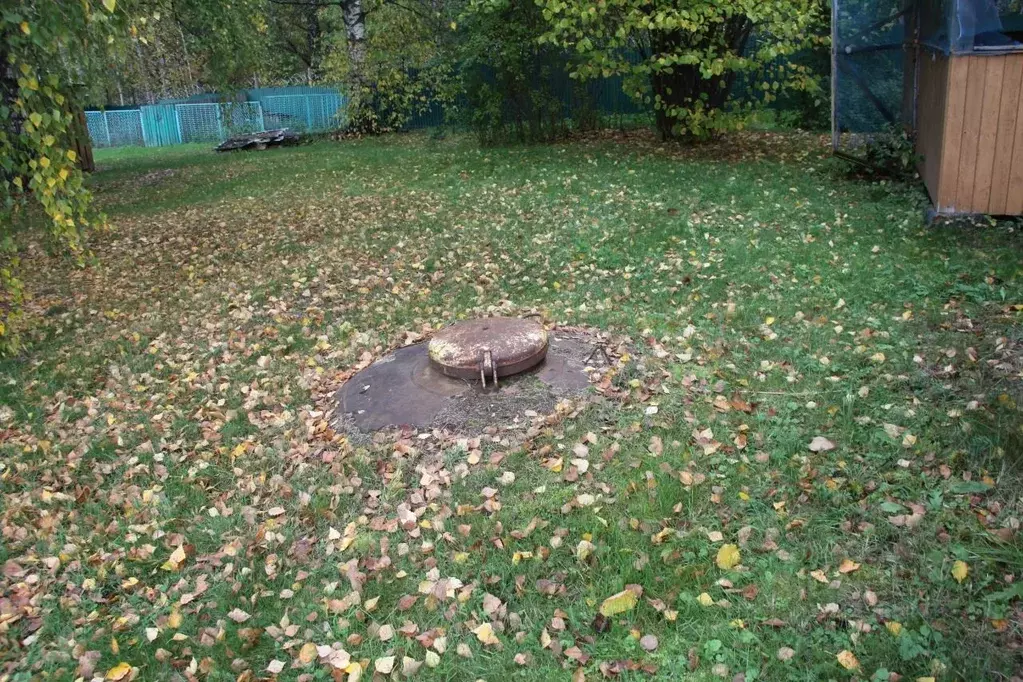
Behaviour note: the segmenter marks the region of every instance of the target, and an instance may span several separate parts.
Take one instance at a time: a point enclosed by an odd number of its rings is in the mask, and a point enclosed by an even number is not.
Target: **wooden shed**
[[[936,213],[945,215],[968,214],[1023,215],[1023,21],[1018,2],[1003,0],[916,0],[902,5],[896,0],[880,17],[862,18],[859,39],[836,44],[835,71],[836,81],[859,80],[854,90],[881,110],[881,118],[890,123],[900,122],[912,133],[920,159],[918,167]],[[872,55],[874,73],[883,68],[889,73],[864,79],[864,58],[859,53]],[[846,3],[836,0],[835,5],[854,13],[857,5],[877,9],[879,3],[860,0]],[[896,77],[901,81],[900,102],[887,101],[895,98],[893,83]],[[876,53],[888,53],[886,66],[878,67]],[[841,133],[841,120],[835,120],[836,141]],[[846,101],[856,99],[847,94]]]

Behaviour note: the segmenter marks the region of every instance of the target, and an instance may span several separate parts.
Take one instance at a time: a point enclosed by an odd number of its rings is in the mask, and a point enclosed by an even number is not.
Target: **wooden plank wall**
[[[999,55],[956,55],[936,58],[930,71],[922,68],[918,112],[918,149],[930,158],[925,159],[922,172],[938,213],[981,213],[995,215],[1023,215],[1023,52]],[[925,94],[942,112],[940,141],[934,140],[937,117],[926,114]],[[939,98],[931,84],[924,86],[924,72],[936,84],[944,83],[945,94]],[[945,60],[944,75],[935,64]],[[937,172],[933,167],[935,158],[939,159]],[[923,62],[932,62],[925,54]]]
[[[918,88],[915,106],[916,114],[917,152],[922,158],[920,169],[921,175],[933,201],[937,204],[939,195],[939,178],[942,165],[943,138],[948,71],[948,58],[943,54],[930,51],[922,51],[918,57]]]

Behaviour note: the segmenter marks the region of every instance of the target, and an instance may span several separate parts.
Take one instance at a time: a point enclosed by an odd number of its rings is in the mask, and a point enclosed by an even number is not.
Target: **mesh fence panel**
[[[142,124],[139,109],[128,110],[97,112],[86,112],[86,122],[93,144],[98,147],[127,146],[141,146],[145,144]]]
[[[90,138],[94,147],[107,147],[111,146],[110,131],[103,111],[86,111],[86,123]]]
[[[224,131],[228,136],[232,135],[264,131],[265,129],[261,105],[257,102],[240,102],[220,105],[220,113]]]
[[[331,130],[339,128],[343,126],[345,122],[345,112],[346,100],[338,93],[320,95],[320,106],[323,118],[323,125],[325,130]]]
[[[298,96],[283,95],[264,98],[264,119],[268,128],[274,129],[283,128],[289,128],[300,131],[309,131],[312,127],[312,115],[308,97]]]
[[[834,82],[835,131],[839,137],[841,147],[864,141],[863,134],[876,133],[900,122],[904,83],[906,23],[907,15],[900,0],[836,0],[833,26],[835,55]]]
[[[835,107],[840,131],[852,133],[873,133],[882,131],[900,121],[903,92],[903,53],[900,49],[858,53],[841,57],[838,66]]]
[[[182,142],[185,143],[221,141],[225,133],[219,104],[176,104],[175,110],[178,117],[181,133]]]
[[[299,131],[308,131],[311,126],[311,114],[310,109],[307,105],[307,96],[298,96],[283,95],[279,96],[270,96],[263,99],[265,124],[269,129],[288,128]]]
[[[267,96],[262,99],[264,124],[267,129],[288,128],[299,131],[326,131],[338,128],[342,124],[344,101],[340,95],[324,94],[314,95],[289,95]]]

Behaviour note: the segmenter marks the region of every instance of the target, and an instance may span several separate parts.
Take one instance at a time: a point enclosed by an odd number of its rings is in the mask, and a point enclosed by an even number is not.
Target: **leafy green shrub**
[[[830,37],[827,33],[827,26],[823,25],[820,29],[813,31],[809,46],[797,52],[787,59],[787,67],[797,69],[807,79],[805,84],[800,87],[789,88],[780,93],[777,99],[771,106],[779,112],[778,122],[785,127],[810,131],[825,131],[830,129],[831,118],[830,93]]]
[[[459,34],[455,49],[455,70],[460,79],[465,106],[459,108],[457,117],[474,132],[482,144],[493,144],[504,141],[534,142],[549,141],[568,133],[568,109],[559,94],[568,82],[565,56],[558,47],[538,44],[537,38],[547,27],[539,6],[532,2],[514,2],[510,0],[471,0],[456,27]],[[593,125],[592,116],[587,115],[586,125]]]
[[[809,66],[791,61],[791,56],[819,41],[826,18],[821,0],[763,0],[759,2],[737,3],[699,0],[683,3],[651,3],[647,0],[624,0],[608,3],[593,3],[588,0],[540,0],[547,26],[540,40],[569,50],[576,56],[572,76],[584,80],[621,76],[624,90],[635,102],[649,106],[654,112],[657,128],[662,137],[704,137],[742,126],[751,110],[772,104],[780,94],[790,90],[820,91],[819,73]],[[733,86],[741,79],[745,80],[747,97],[742,102],[733,97]]]
[[[916,153],[914,137],[902,127],[893,125],[873,137],[864,150],[862,161],[852,166],[851,170],[854,175],[871,179],[884,179],[902,182],[914,181],[919,176],[916,169],[921,157]]]

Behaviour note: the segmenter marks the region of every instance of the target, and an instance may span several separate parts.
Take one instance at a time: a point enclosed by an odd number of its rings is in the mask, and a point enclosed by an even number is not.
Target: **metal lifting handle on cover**
[[[493,354],[489,348],[482,348],[480,362],[480,375],[482,387],[486,389],[487,383],[486,377],[488,370],[491,374],[494,388],[498,386],[498,376],[497,367],[493,359]]]

